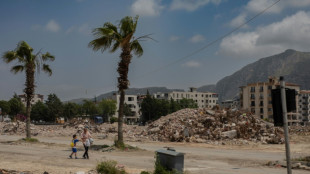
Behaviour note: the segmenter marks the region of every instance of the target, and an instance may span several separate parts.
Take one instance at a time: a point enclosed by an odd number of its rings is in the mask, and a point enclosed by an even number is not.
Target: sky
[[[114,53],[95,51],[88,47],[88,43],[95,38],[92,33],[93,28],[102,27],[105,22],[110,22],[117,25],[123,17],[140,15],[135,37],[150,34],[154,40],[141,41],[144,53],[139,59],[134,55],[129,68],[130,88],[161,86],[186,90],[190,87],[198,87],[215,83],[224,77],[232,74],[241,68],[262,58],[283,52],[287,49],[310,52],[310,0],[281,0],[261,15],[226,37],[222,37],[247,21],[278,0],[112,0],[0,0],[0,51],[1,57],[6,51],[14,50],[19,42],[24,40],[34,49],[34,53],[41,52],[49,52],[55,56],[55,62],[49,62],[54,74],[50,77],[42,72],[35,77],[36,93],[43,94],[46,100],[48,94],[54,93],[63,101],[80,98],[91,98],[110,91],[117,90],[117,65],[119,60],[120,50]],[[14,63],[6,64],[1,58],[0,65],[0,100],[9,100],[15,93],[22,94],[25,82],[25,73],[14,74],[9,71]],[[208,45],[217,40],[213,45]]]

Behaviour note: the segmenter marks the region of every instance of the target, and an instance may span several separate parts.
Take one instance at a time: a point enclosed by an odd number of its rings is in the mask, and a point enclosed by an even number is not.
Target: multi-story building
[[[310,123],[310,90],[301,90],[299,94],[299,112],[302,117],[302,119],[305,125],[309,125]]]
[[[134,123],[138,121],[140,117],[139,110],[140,112],[140,108],[138,103],[138,99],[137,95],[125,95],[125,99],[124,103],[127,104],[133,113],[131,114],[134,116],[128,116],[124,115],[124,121],[127,123]],[[114,116],[117,117],[118,115],[119,105],[120,99],[120,95],[118,94],[114,94],[112,97],[112,99],[116,101],[117,105],[117,110]]]
[[[197,104],[199,108],[212,108],[218,104],[218,94],[209,92],[197,92],[197,89],[192,87],[191,86],[190,91],[186,92],[179,91],[175,91],[168,93],[157,93],[153,95],[154,97],[155,98],[160,99],[164,99],[168,100],[173,99],[174,101],[178,101],[184,98],[186,99],[190,99],[194,100]]]
[[[279,81],[275,78],[274,77],[270,77],[268,82],[263,82],[251,83],[241,87],[240,95],[240,99],[241,109],[245,109],[250,111],[262,119],[268,118],[266,119],[272,120],[273,118],[272,100],[271,95],[271,90],[274,89],[278,88],[280,85]],[[303,121],[298,111],[298,107],[296,107],[297,111],[288,113],[288,124],[290,125],[295,124],[299,124]],[[298,93],[300,90],[300,86],[295,84],[289,83],[285,83],[286,88],[295,89]],[[296,95],[296,106],[298,105],[298,95]]]
[[[39,94],[35,94],[31,100],[31,105],[33,105],[38,102],[40,102],[38,101],[44,102],[44,96]],[[24,95],[18,95],[20,98],[23,104],[26,106],[26,94],[22,94]]]

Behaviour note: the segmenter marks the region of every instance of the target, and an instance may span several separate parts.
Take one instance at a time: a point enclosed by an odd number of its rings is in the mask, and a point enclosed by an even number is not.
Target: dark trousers
[[[88,147],[84,144],[83,143],[85,151],[83,155],[83,157],[88,159],[89,158],[88,153],[88,148],[90,147]]]

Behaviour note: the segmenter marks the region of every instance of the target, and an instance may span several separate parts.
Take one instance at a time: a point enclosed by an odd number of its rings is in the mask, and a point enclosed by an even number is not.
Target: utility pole
[[[280,80],[281,96],[282,107],[283,117],[283,125],[285,137],[285,142],[286,154],[287,170],[287,174],[292,174],[291,168],[290,151],[289,141],[288,130],[287,112],[286,98],[285,83],[283,76],[280,76]]]

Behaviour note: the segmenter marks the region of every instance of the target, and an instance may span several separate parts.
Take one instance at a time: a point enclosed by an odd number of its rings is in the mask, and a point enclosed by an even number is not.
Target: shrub
[[[143,171],[139,174],[150,174],[152,173],[145,171]]]
[[[116,165],[117,165],[117,162],[115,161],[104,161],[106,162],[102,162],[97,165],[96,170],[99,174],[128,174],[122,169],[118,169]]]
[[[118,118],[116,117],[111,117],[110,119],[110,123],[113,124],[114,122],[118,122]]]

